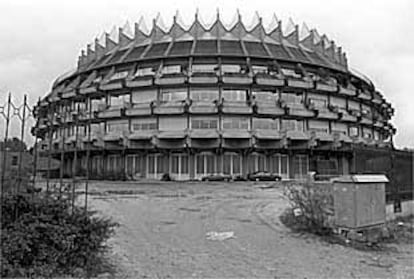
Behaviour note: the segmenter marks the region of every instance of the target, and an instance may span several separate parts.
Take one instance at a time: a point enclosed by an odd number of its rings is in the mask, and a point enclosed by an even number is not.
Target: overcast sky
[[[141,15],[146,16],[147,26],[151,26],[151,20],[159,11],[167,24],[172,21],[172,17],[178,9],[184,20],[190,24],[198,7],[201,17],[207,20],[213,18],[218,7],[224,21],[231,22],[237,9],[239,9],[246,23],[251,22],[254,12],[258,11],[268,23],[273,12],[286,23],[289,16],[300,25],[305,21],[310,28],[317,28],[320,34],[324,33],[344,49],[348,56],[349,64],[369,77],[375,85],[393,105],[396,110],[392,123],[398,128],[395,142],[398,147],[414,147],[414,93],[412,89],[414,80],[413,72],[414,62],[414,1],[404,0],[315,1],[283,0],[264,1],[254,0],[232,0],[186,1],[172,0],[168,1],[110,0],[83,1],[75,0],[58,1],[38,0],[0,0],[0,105],[6,101],[7,92],[12,91],[16,103],[22,99],[23,94],[27,93],[31,104],[49,92],[52,82],[61,74],[74,68],[81,49],[104,31],[110,31],[114,25],[121,26],[128,20],[132,23],[139,20]],[[4,134],[4,122],[0,119],[0,135]],[[11,135],[17,135],[16,120]]]

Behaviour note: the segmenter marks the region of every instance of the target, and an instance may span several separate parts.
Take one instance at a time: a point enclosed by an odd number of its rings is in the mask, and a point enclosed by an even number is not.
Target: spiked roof
[[[187,53],[184,49],[179,54],[188,56],[194,54],[191,46],[194,41],[220,41],[222,50],[227,43],[231,48],[232,42],[242,42],[247,45],[251,43],[259,44],[263,46],[262,54],[256,47],[242,47],[242,56],[264,56],[282,60],[287,60],[318,65],[348,72],[347,59],[341,47],[337,47],[334,41],[329,40],[326,35],[321,36],[314,28],[310,30],[304,23],[301,28],[290,19],[285,29],[282,28],[282,22],[274,15],[269,25],[265,27],[262,22],[262,17],[256,13],[252,24],[247,28],[238,12],[233,23],[226,25],[222,20],[218,11],[213,22],[209,24],[203,23],[197,11],[194,20],[190,26],[185,26],[178,12],[173,18],[172,26],[166,27],[159,13],[153,21],[152,28],[148,29],[143,18],[131,28],[128,22],[122,27],[113,29],[110,33],[104,33],[100,38],[96,38],[93,43],[87,45],[86,50],[82,50],[78,62],[78,71],[90,70],[111,64],[121,63],[131,59],[132,55],[136,61],[143,58],[144,50],[149,44],[153,49],[159,45],[165,45],[165,50],[160,46],[159,56],[167,53],[166,49],[173,53],[175,43],[181,48],[187,43]],[[210,54],[219,54],[223,51],[218,48],[216,52]],[[166,47],[169,43],[172,46]]]

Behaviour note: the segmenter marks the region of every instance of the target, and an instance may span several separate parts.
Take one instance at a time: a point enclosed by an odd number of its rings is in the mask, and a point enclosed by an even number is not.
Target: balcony
[[[125,115],[128,116],[136,116],[151,115],[153,103],[151,101],[150,103],[146,103],[134,104],[130,107],[125,109]]]
[[[161,102],[156,105],[153,110],[155,115],[166,115],[179,114],[183,114],[187,109],[188,105],[188,101],[186,100],[184,101],[179,101]]]
[[[340,86],[339,89],[339,94],[341,94],[347,96],[356,96],[356,90],[352,88],[348,88]]]
[[[104,146],[102,146],[106,149],[119,149],[123,148],[124,139],[124,135],[122,133],[118,132],[119,133],[113,132],[115,133],[108,133],[104,135],[102,139],[103,141]]]
[[[223,83],[228,84],[247,85],[252,84],[253,80],[254,79],[250,76],[246,74],[240,73],[223,73],[222,79]]]
[[[61,94],[61,98],[63,99],[67,99],[75,97],[77,93],[75,89],[73,89],[71,90],[62,92]]]
[[[189,147],[197,149],[210,149],[219,148],[220,144],[220,136],[217,130],[215,129],[196,129],[198,130],[193,130],[190,132],[189,139],[190,137],[189,143]]]
[[[260,85],[269,86],[278,86],[280,87],[285,85],[285,80],[281,77],[276,77],[278,76],[263,73],[259,73],[255,75],[255,80],[256,84]]]
[[[112,118],[116,118],[121,117],[122,113],[121,112],[122,108],[118,107],[114,108],[109,107],[109,108],[103,111],[98,112],[98,118],[108,119]]]
[[[126,87],[131,88],[142,87],[149,86],[153,85],[154,77],[151,75],[146,75],[144,76],[137,76],[126,79],[125,84]]]
[[[257,149],[261,149],[265,150],[272,149],[276,149],[283,148],[287,147],[287,141],[286,134],[282,132],[274,130],[272,130],[258,129],[253,132],[254,138],[253,146]]]
[[[244,130],[226,130],[222,132],[222,147],[228,149],[243,149],[251,147],[251,136],[249,132]]]
[[[251,106],[245,101],[230,101],[222,100],[221,107],[222,112],[228,114],[252,114],[253,110]]]
[[[187,144],[186,137],[186,131],[184,130],[178,130],[176,131],[160,131],[156,137],[154,141],[155,145],[157,148],[166,149],[179,149],[186,148]]]
[[[282,100],[281,105],[282,107],[287,109],[287,114],[291,116],[306,117],[313,117],[315,116],[315,112],[311,110],[310,110],[303,104],[294,103],[290,103],[284,102]]]
[[[341,108],[338,110],[339,119],[346,122],[355,122],[357,121],[357,117],[349,113],[348,110]]]
[[[169,85],[184,84],[187,80],[187,76],[182,73],[178,73],[174,74],[164,74],[161,76],[156,78],[155,80],[155,84],[160,85]]]
[[[141,131],[135,131],[128,136],[127,139],[127,147],[133,149],[150,149],[154,148],[154,146],[152,142],[154,137],[155,131],[149,130],[143,130]]]
[[[122,89],[124,85],[124,81],[119,79],[117,80],[111,80],[103,83],[99,85],[99,89],[103,91],[117,90]]]
[[[278,116],[280,116],[285,114],[285,110],[279,106],[277,102],[268,102],[258,101],[254,101],[253,106],[255,113],[259,115]]]
[[[288,144],[289,148],[296,149],[306,149],[311,147],[315,144],[311,141],[311,136],[307,133],[303,131],[295,130],[290,130],[286,131],[286,137]]]
[[[358,93],[358,96],[357,97],[362,100],[371,100],[372,97],[370,92],[360,90]]]
[[[91,94],[99,92],[98,91],[98,86],[96,85],[90,85],[92,86],[84,87],[79,89],[79,93],[83,95]]]
[[[212,102],[200,101],[191,101],[191,105],[189,107],[189,112],[193,114],[214,114],[218,113],[218,110],[217,101]]]
[[[287,86],[295,88],[306,89],[310,89],[314,87],[313,81],[312,80],[300,79],[288,78],[287,81]]]
[[[339,117],[338,113],[334,112],[331,110],[325,107],[323,108],[315,108],[316,113],[316,117],[320,119],[322,119],[335,120],[339,118]]]
[[[320,82],[316,82],[316,89],[322,91],[331,93],[339,91],[337,85],[331,84]]]
[[[333,147],[334,143],[334,136],[331,134],[327,132],[323,131],[311,131],[311,136],[312,140],[316,143],[316,148],[321,149],[330,149]]]
[[[189,83],[192,84],[217,84],[218,82],[218,76],[216,72],[195,72],[197,73],[192,73],[189,78]]]

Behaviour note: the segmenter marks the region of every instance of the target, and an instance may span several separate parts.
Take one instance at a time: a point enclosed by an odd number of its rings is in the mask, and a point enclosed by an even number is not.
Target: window
[[[328,103],[328,97],[324,95],[310,94],[309,92],[308,96],[309,104],[310,104],[317,108],[326,108]]]
[[[125,95],[111,96],[110,97],[110,106],[113,107],[123,107],[129,104],[130,102],[130,95],[128,94],[123,94]]]
[[[91,99],[91,110],[92,112],[99,111],[103,110],[106,106],[105,98],[102,98],[98,99]]]
[[[200,101],[211,102],[215,100],[218,100],[219,96],[219,93],[217,89],[191,89],[190,94],[190,96],[191,100],[196,101]]]
[[[164,66],[162,69],[162,74],[178,74],[182,72],[182,66],[180,65],[171,65],[167,66]]]
[[[253,129],[258,129],[275,130],[279,130],[279,119],[261,118],[253,118]]]
[[[159,130],[164,131],[182,131],[186,129],[187,129],[187,118],[185,117],[160,117],[159,120]]]
[[[11,166],[17,166],[18,164],[18,156],[14,155],[13,154],[11,161]]]
[[[218,127],[218,119],[216,118],[205,118],[193,117],[191,120],[191,128],[194,129],[217,129]]]
[[[162,101],[167,102],[182,101],[187,99],[187,89],[176,89],[172,90],[163,90],[162,93]]]
[[[254,74],[261,73],[268,73],[268,67],[264,66],[254,65],[252,65],[252,70]]]
[[[247,91],[245,90],[236,90],[224,89],[222,92],[222,98],[226,101],[246,101],[247,97]]]
[[[303,104],[303,95],[302,93],[290,92],[288,93],[282,93],[281,96],[281,100],[289,104]]]
[[[241,65],[233,64],[223,64],[221,67],[223,73],[240,73],[244,74],[247,73],[247,68],[244,66],[243,68]]]
[[[187,175],[189,172],[189,166],[188,161],[189,159],[187,154],[172,154],[170,160],[171,158],[171,173],[174,175],[178,175],[179,178],[182,175]]]
[[[157,91],[155,90],[147,90],[143,91],[133,91],[132,94],[132,103],[136,104],[143,103],[149,103],[157,100]]]
[[[106,132],[109,133],[117,133],[128,132],[129,130],[129,125],[128,120],[120,120],[116,121],[107,121],[106,126]]]
[[[362,114],[367,115],[371,115],[372,112],[371,107],[368,106],[364,104],[361,105],[361,110]]]
[[[359,136],[359,128],[355,126],[353,126],[349,128],[349,132],[351,137],[355,137]]]
[[[289,170],[288,161],[288,156],[283,154],[275,154],[271,156],[270,155],[269,162],[270,166],[269,167],[269,171],[271,171],[273,173],[278,174],[284,178],[288,178],[288,168]]]
[[[377,141],[380,140],[380,135],[379,131],[375,130],[374,131],[373,135],[374,139],[375,140]]]
[[[319,132],[329,133],[329,122],[325,121],[311,120],[309,120],[308,125],[309,130]]]
[[[287,131],[291,130],[296,131],[304,131],[304,125],[302,120],[286,119],[282,119],[281,124],[281,126],[282,130]]]
[[[123,79],[127,77],[128,75],[128,71],[119,71],[121,72],[117,72],[112,75],[110,79],[111,81]]]
[[[344,109],[346,108],[346,99],[344,98],[337,97],[331,96],[330,103],[333,106]]]
[[[156,130],[157,128],[156,118],[140,118],[138,119],[132,119],[131,122],[132,131],[153,130]]]
[[[216,159],[215,155],[211,154],[197,154],[196,157],[196,176],[201,177],[208,174],[214,174],[216,171]]]
[[[278,93],[270,91],[253,91],[252,94],[254,98],[254,100],[261,102],[266,102],[274,103],[278,100],[279,96]]]
[[[299,79],[302,78],[302,75],[296,72],[295,70],[286,68],[281,68],[281,71],[283,75],[287,77],[291,77]]]
[[[141,68],[137,69],[136,73],[135,74],[136,77],[147,76],[153,76],[154,74],[153,68],[151,67],[147,67],[145,68]]]
[[[241,129],[248,130],[249,128],[249,118],[245,117],[224,117],[222,121],[222,128],[223,130],[228,129]]]
[[[213,73],[217,71],[218,69],[218,65],[216,64],[193,64],[192,67],[192,72],[195,73]]]
[[[352,101],[348,101],[348,107],[351,111],[352,110],[360,111],[360,104],[358,102]]]
[[[222,158],[223,172],[224,174],[228,174],[232,175],[241,174],[242,170],[242,157],[240,154],[236,153],[225,153]]]
[[[305,178],[308,173],[308,156],[306,155],[295,155],[294,158],[294,174],[295,178],[300,179],[301,179]]]
[[[165,155],[159,154],[149,154],[147,157],[147,168],[149,176],[156,176],[168,172],[168,169],[166,168],[166,164],[163,163],[168,159]]]
[[[363,131],[363,138],[368,139],[372,139],[373,137],[373,133],[371,129],[364,127],[362,133]]]
[[[91,134],[101,134],[104,130],[104,123],[95,123],[91,124],[90,128],[91,130]]]
[[[332,132],[342,133],[343,134],[347,135],[348,133],[348,128],[346,124],[337,122],[333,122],[332,125]]]

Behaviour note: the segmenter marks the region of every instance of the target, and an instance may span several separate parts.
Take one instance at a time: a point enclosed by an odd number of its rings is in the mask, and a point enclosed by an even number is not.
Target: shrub
[[[309,180],[302,184],[290,184],[285,187],[284,195],[287,197],[291,205],[291,207],[282,218],[282,221],[289,226],[297,230],[302,230],[321,235],[331,234],[332,230],[332,226],[331,222],[333,214],[333,197],[331,191],[332,188],[330,184],[324,183],[315,183]]]
[[[71,208],[70,197],[58,200],[51,195],[36,194],[34,197],[26,195],[6,195],[2,204],[1,235],[1,277],[31,277],[74,276],[87,276],[94,275],[102,264],[102,256],[106,249],[105,242],[112,234],[116,225],[109,219],[94,216],[95,212],[87,211],[79,207]],[[17,217],[15,210],[17,205]]]

